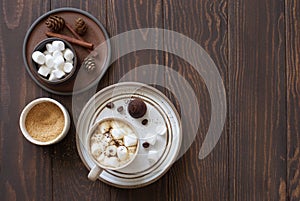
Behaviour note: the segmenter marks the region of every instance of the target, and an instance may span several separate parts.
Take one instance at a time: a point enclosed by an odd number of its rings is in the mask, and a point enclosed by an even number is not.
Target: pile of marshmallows
[[[48,79],[49,81],[53,81],[58,80],[62,78],[67,74],[71,72],[74,66],[73,67],[73,62],[74,54],[72,50],[68,48],[65,48],[65,43],[61,41],[57,40],[56,40],[51,43],[47,43],[46,46],[46,51],[42,52],[38,51],[33,52],[32,57],[33,61],[38,64],[40,65],[39,68],[38,73],[44,77],[48,77],[48,75],[50,75]]]
[[[137,150],[137,137],[129,126],[119,121],[105,121],[99,124],[97,129],[96,129],[91,137],[90,147],[91,153],[96,160],[103,165],[109,167],[116,168],[126,164],[127,163],[132,160]]]

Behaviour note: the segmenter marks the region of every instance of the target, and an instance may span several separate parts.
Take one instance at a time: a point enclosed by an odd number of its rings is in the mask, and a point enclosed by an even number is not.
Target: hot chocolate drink
[[[135,156],[137,151],[138,141],[136,134],[132,128],[127,124],[119,120],[111,119],[113,120],[106,120],[98,124],[96,129],[93,132],[90,137],[90,142],[89,144],[90,152],[94,159],[103,167],[114,169],[119,168],[126,165],[133,160]]]

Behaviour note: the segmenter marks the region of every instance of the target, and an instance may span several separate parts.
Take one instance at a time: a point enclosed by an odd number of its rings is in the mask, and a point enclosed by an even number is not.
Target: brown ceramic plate
[[[59,8],[46,13],[37,19],[31,26],[26,34],[23,46],[23,57],[26,69],[33,80],[42,88],[52,93],[62,95],[69,95],[82,92],[96,84],[101,78],[102,72],[107,70],[110,61],[111,51],[108,34],[103,26],[97,19],[87,12],[79,9],[71,8]],[[86,48],[73,44],[77,57],[77,62],[76,71],[72,78],[65,82],[55,85],[47,83],[41,79],[31,61],[31,54],[38,43],[47,38],[45,32],[49,31],[45,24],[45,22],[50,15],[57,15],[63,17],[65,21],[74,27],[74,23],[76,19],[81,18],[85,21],[88,26],[88,29],[86,33],[83,37],[86,41],[93,43],[95,48],[96,47],[101,44],[101,50],[98,55],[100,59],[95,70],[92,74],[87,72],[81,71],[80,77],[77,77],[77,73],[81,67],[82,62],[89,54]],[[73,37],[74,37],[70,31],[66,27],[59,33]],[[76,90],[73,89],[75,79],[80,79],[80,82],[76,82]]]

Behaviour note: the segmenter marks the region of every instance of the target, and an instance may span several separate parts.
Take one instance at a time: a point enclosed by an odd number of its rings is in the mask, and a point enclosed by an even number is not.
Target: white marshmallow
[[[53,41],[52,44],[54,51],[56,50],[63,51],[65,49],[65,45],[64,42],[57,40],[55,41]]]
[[[125,146],[121,146],[117,148],[117,154],[118,158],[122,161],[126,160],[128,157],[128,151],[126,147]]]
[[[122,126],[122,129],[124,133],[134,133],[132,129],[130,127],[126,126]]]
[[[122,129],[115,128],[114,127],[111,131],[112,136],[116,139],[122,139],[124,137],[124,133]]]
[[[46,51],[43,52],[44,55],[51,55],[51,53],[46,50]]]
[[[97,143],[93,143],[91,147],[91,151],[92,155],[96,158],[99,156],[100,156],[100,155],[103,151],[103,146],[102,145]]]
[[[74,53],[68,48],[64,51],[64,58],[68,61],[72,61],[74,57]]]
[[[99,128],[101,134],[102,133],[103,134],[109,131],[110,127],[110,123],[108,122],[104,122],[100,124],[98,128]]]
[[[137,144],[137,137],[134,135],[125,135],[123,141],[124,139],[124,145],[128,147],[129,146],[133,146]]]
[[[157,139],[157,135],[152,133],[148,133],[145,138],[145,141],[152,145],[154,145],[155,144]]]
[[[111,142],[112,140],[112,138],[107,134],[106,133],[103,139],[103,142],[106,144]]]
[[[119,165],[119,163],[117,157],[105,157],[104,159],[104,163],[108,166],[114,167],[118,167]]]
[[[54,51],[52,44],[48,43],[47,45],[46,43],[46,48],[47,52],[51,53],[55,52]]]
[[[64,58],[61,56],[57,56],[56,58],[55,56],[54,63],[54,67],[57,69],[62,69],[64,65]]]
[[[48,68],[52,68],[54,65],[54,60],[52,56],[50,55],[46,55],[45,58],[45,63]]]
[[[71,72],[73,68],[73,64],[72,64],[68,62],[67,61],[64,65],[63,69],[65,73],[70,73]]]
[[[49,81],[53,81],[58,79],[57,78],[53,72],[53,70],[50,74]]]
[[[111,121],[111,127],[114,128],[122,128],[123,126],[123,124],[121,122],[117,121]]]
[[[155,128],[157,134],[162,135],[166,134],[167,130],[166,126],[164,125],[159,125],[161,126],[157,126],[156,129]]]
[[[41,65],[44,64],[46,59],[45,60],[45,56],[42,52],[38,51],[35,51],[34,53],[33,51],[32,58],[36,63]]]
[[[115,156],[117,152],[117,147],[113,145],[112,146],[108,146],[106,150],[106,155],[111,156]]]
[[[59,79],[63,77],[65,74],[65,72],[61,70],[55,69],[57,70],[53,70],[52,72],[55,76],[55,77]]]
[[[150,150],[152,151],[149,151],[148,156],[148,160],[153,163],[157,161],[159,158],[158,151],[154,150]]]
[[[54,58],[59,56],[63,56],[63,53],[61,51],[57,50],[53,52],[52,55]]]
[[[41,65],[38,71],[39,74],[45,77],[47,77],[51,70],[52,69],[45,67],[47,66],[42,65],[42,67]]]
[[[95,159],[99,162],[100,162],[104,160],[105,158],[105,157],[104,153],[102,153]]]

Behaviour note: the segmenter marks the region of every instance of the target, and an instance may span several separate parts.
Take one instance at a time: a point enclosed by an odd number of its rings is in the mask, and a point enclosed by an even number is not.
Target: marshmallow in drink
[[[122,161],[126,160],[128,157],[128,151],[126,147],[125,146],[121,146],[117,148],[117,154],[118,158]]]
[[[131,134],[129,135],[124,136],[123,141],[124,139],[124,145],[128,147],[129,146],[135,146],[137,143],[137,137],[134,135]]]
[[[68,61],[71,61],[74,57],[74,53],[68,48],[64,51],[64,56],[63,54],[64,58]]]
[[[112,140],[112,138],[107,134],[106,133],[103,139],[103,142],[106,144],[110,143]]]
[[[92,144],[91,148],[91,152],[93,156],[97,158],[99,155],[100,157],[100,155],[103,151],[103,146],[99,143],[96,143]]]
[[[127,126],[123,126],[122,129],[124,133],[133,133],[132,129],[131,128]]]
[[[63,56],[63,53],[61,51],[57,50],[53,52],[52,55],[54,58],[55,58],[59,56]]]
[[[118,167],[119,165],[119,163],[117,157],[105,157],[104,159],[104,163],[108,166],[114,167]]]
[[[61,51],[65,50],[65,46],[64,42],[57,40],[52,42],[53,49],[54,51],[57,50]]]
[[[151,162],[156,162],[159,158],[159,156],[158,151],[154,150],[152,150],[148,152],[148,160]]]
[[[48,43],[47,45],[46,43],[46,51],[50,53],[53,53],[54,51],[52,44]]]
[[[55,76],[55,77],[59,79],[62,78],[65,74],[65,72],[61,70],[57,69],[53,70],[52,72]]]
[[[116,139],[122,139],[124,137],[124,133],[122,129],[118,128],[113,128],[111,131],[112,136]]]
[[[122,126],[120,122],[115,121],[111,121],[111,127],[114,128],[121,128]]]
[[[106,150],[106,155],[113,156],[115,156],[117,152],[117,147],[113,145],[112,146],[108,146]]]
[[[49,80],[52,81],[54,81],[58,79],[53,72],[53,70],[50,74]]]
[[[45,67],[47,66],[42,65],[42,67],[41,65],[38,71],[39,74],[45,77],[47,77],[51,70],[52,69]]]
[[[50,68],[54,67],[54,60],[52,56],[50,55],[46,55],[45,58],[45,63],[48,68]]]
[[[105,158],[105,157],[104,153],[102,153],[96,158],[98,162],[100,162],[104,160]]]
[[[73,64],[72,64],[68,62],[67,61],[64,65],[63,70],[65,73],[70,73],[71,72],[73,68]]]
[[[148,133],[145,138],[146,142],[147,142],[152,145],[154,145],[155,144],[157,139],[157,135],[152,133]]]
[[[164,125],[159,125],[161,126],[157,126],[155,130],[156,130],[157,134],[162,135],[166,134],[167,130],[166,126]]]
[[[32,58],[37,64],[43,65],[44,64],[46,59],[44,54],[43,53],[39,51],[35,51],[34,53],[33,51]]]
[[[104,122],[100,124],[99,127],[100,133],[104,134],[104,133],[108,132],[110,128],[110,124],[108,122]]]

